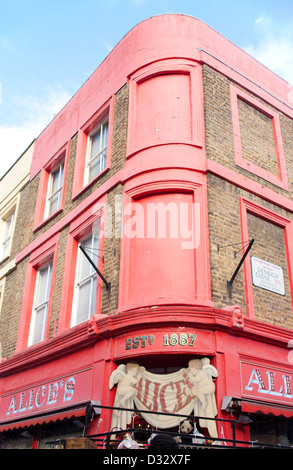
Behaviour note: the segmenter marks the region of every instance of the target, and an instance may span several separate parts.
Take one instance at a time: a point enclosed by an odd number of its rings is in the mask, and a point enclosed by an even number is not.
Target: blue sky
[[[124,35],[137,24],[152,16],[167,13],[178,13],[193,16],[204,22],[238,46],[246,51],[293,85],[293,0],[257,0],[235,1],[220,0],[103,0],[0,0],[0,177],[15,161],[87,79]]]

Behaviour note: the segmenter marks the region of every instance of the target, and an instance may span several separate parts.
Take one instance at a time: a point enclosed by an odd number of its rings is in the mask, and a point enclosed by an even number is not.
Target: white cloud
[[[15,51],[15,48],[8,37],[6,36],[1,36],[0,39],[0,48],[5,52],[6,52],[10,53]]]
[[[16,99],[18,105],[26,119],[20,124],[14,125],[4,124],[0,125],[0,177],[6,172],[26,149],[29,145],[42,131],[54,117],[62,108],[70,98],[69,94],[65,91],[59,90],[56,91],[47,89],[45,94],[42,99],[37,99],[36,97],[28,96]]]
[[[282,25],[282,28],[278,27],[272,20],[266,17],[260,16],[255,21],[255,28],[260,37],[258,43],[248,45],[243,49],[268,68],[291,84],[293,84],[293,45],[292,24]]]

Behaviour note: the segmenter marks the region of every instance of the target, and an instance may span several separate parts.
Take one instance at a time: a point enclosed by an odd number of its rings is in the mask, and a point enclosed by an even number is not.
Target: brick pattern
[[[249,239],[254,238],[255,240],[252,251],[253,255],[261,259],[282,267],[284,276],[285,296],[274,293],[255,286],[253,288],[254,306],[258,319],[275,325],[289,328],[293,328],[293,321],[291,297],[288,275],[288,269],[285,250],[285,243],[283,229],[270,222],[261,219],[252,214],[247,214]]]
[[[54,284],[53,294],[51,307],[50,318],[49,335],[49,339],[55,336],[58,330],[59,318],[59,314],[61,302],[62,290],[62,282],[65,264],[65,257],[67,238],[69,230],[69,225],[61,232],[59,238],[57,255],[56,270]]]
[[[209,174],[207,178],[208,210],[210,245],[210,258],[211,280],[212,299],[216,308],[222,308],[226,306],[235,304],[242,307],[245,315],[246,313],[246,305],[243,268],[240,270],[234,282],[232,291],[227,288],[227,283],[231,278],[240,260],[242,255],[240,251],[242,246],[240,219],[239,212],[239,197],[242,195],[240,189],[213,175]]]
[[[274,134],[272,118],[268,116],[248,103],[238,98],[238,108],[240,128],[242,152],[242,157],[249,161],[274,174],[279,176],[279,171]]]
[[[25,261],[7,276],[0,318],[0,339],[2,351],[2,358],[8,358],[12,356],[15,350],[16,340],[17,342],[18,329],[22,304],[22,300],[24,292],[24,283],[28,262]]]
[[[120,185],[108,193],[107,200],[107,206],[112,210],[108,213],[107,222],[107,227],[112,229],[111,234],[107,233],[105,237],[103,257],[104,261],[103,271],[103,275],[107,281],[111,283],[111,287],[108,291],[102,282],[102,301],[101,314],[113,314],[118,306],[119,281],[120,267],[120,249],[121,245],[120,232],[122,212],[121,213],[122,205],[122,199],[124,187]]]
[[[208,178],[208,200],[212,299],[217,307],[221,308],[227,305],[239,304],[247,315],[245,291],[244,271],[242,267],[236,277],[231,290],[227,288],[227,280],[230,280],[242,256],[241,245],[241,228],[239,208],[239,200],[241,196],[293,221],[292,213],[282,209],[209,173]],[[288,192],[257,176],[235,165],[234,145],[230,89],[230,80],[204,64],[203,69],[204,99],[207,158],[216,162],[290,199],[292,195],[293,172],[293,124],[291,119],[279,112],[282,137],[284,147],[289,185]],[[254,238],[255,242],[249,254],[282,267],[284,272],[285,296],[267,291],[258,287],[253,286],[253,297],[256,319],[265,322],[292,329],[293,316],[283,229],[249,213],[247,217],[249,239]],[[238,107],[243,157],[274,174],[278,174],[276,152],[271,119],[248,103],[238,98]],[[273,107],[257,98],[259,102],[277,112]],[[245,89],[245,93],[256,98]]]
[[[111,169],[99,179],[76,199],[72,201],[72,187],[74,174],[77,138],[77,133],[71,139],[65,193],[64,210],[37,231],[33,233],[36,204],[39,190],[40,173],[23,189],[21,195],[18,219],[12,248],[11,257],[13,257],[65,216],[102,185],[114,174],[123,168],[126,152],[127,127],[128,115],[128,83],[116,93],[114,107],[114,118],[111,159]],[[17,267],[7,278],[0,319],[0,338],[2,349],[2,356],[6,358],[11,357],[15,351],[22,304],[23,291],[28,259],[26,259],[19,263]],[[106,291],[104,285],[102,289],[102,313],[112,314],[118,306],[118,292],[120,249],[120,238],[114,235],[105,239],[104,254],[104,274],[111,284],[111,292]],[[58,323],[61,300],[63,275],[65,262],[65,252],[69,225],[60,232],[57,256],[56,272],[52,302],[49,330],[49,338],[53,337],[58,330]],[[120,185],[108,194],[108,201],[112,209],[113,224],[119,224],[119,218],[115,210],[115,198],[123,193],[123,187]]]
[[[289,217],[287,211],[279,209],[275,206],[213,175],[208,175],[208,194],[210,245],[210,253],[212,300],[217,308],[222,308],[228,305],[240,305],[243,309],[244,315],[247,314],[246,304],[244,272],[243,265],[234,281],[232,290],[227,288],[227,281],[230,280],[242,256],[242,248],[241,227],[239,209],[239,198],[244,197],[255,203],[284,217]],[[254,215],[248,213],[247,218],[249,239],[256,239],[249,254],[282,267],[284,272],[285,296],[270,292],[258,287],[253,287],[253,295],[255,314],[257,320],[292,329],[293,325],[293,317],[290,291],[283,229]]]
[[[243,268],[239,272],[234,282],[233,289],[227,289],[227,282],[231,277],[241,257],[241,230],[239,208],[239,196],[244,197],[291,220],[292,214],[212,174],[207,174],[208,214],[209,220],[211,280],[212,297],[215,307],[221,308],[228,305],[237,304],[241,306],[246,316],[245,286]],[[279,113],[289,181],[289,193],[267,181],[235,165],[233,130],[231,108],[230,83],[227,78],[204,64],[203,73],[206,151],[208,158],[261,184],[288,198],[292,196],[293,172],[293,123],[288,117]],[[14,237],[11,256],[14,256],[75,208],[114,174],[123,168],[126,152],[128,113],[128,85],[126,84],[116,93],[114,107],[114,121],[110,170],[72,202],[72,189],[75,165],[77,134],[72,136],[69,156],[64,207],[63,212],[33,233],[35,211],[38,194],[40,175],[36,176],[23,190],[21,194],[18,219],[18,228]],[[292,329],[292,309],[283,230],[250,214],[248,218],[249,237],[257,239],[251,254],[280,266],[284,269],[286,295],[282,297],[255,287],[253,289],[256,319]],[[242,100],[238,100],[243,157],[277,175],[276,156],[270,118]],[[107,199],[110,209],[108,216],[106,229],[112,228],[112,233],[106,232],[103,255],[104,261],[103,274],[112,287],[109,292],[102,283],[102,303],[101,312],[110,315],[117,310],[120,261],[120,239],[115,230],[121,223],[121,208],[119,204],[124,190],[123,185],[119,185],[108,192]],[[14,353],[21,310],[24,283],[28,259],[24,259],[7,277],[0,322],[0,337],[3,357],[9,357]],[[49,337],[51,338],[57,333],[62,291],[62,283],[65,261],[65,250],[69,227],[67,225],[60,234],[57,257],[56,275],[51,310]]]
[[[204,64],[203,69],[203,77],[206,147],[207,158],[208,158],[261,184],[287,198],[292,198],[293,194],[293,121],[285,115],[279,112],[269,104],[238,86],[237,87],[266,107],[279,114],[282,137],[286,162],[286,166],[289,185],[289,193],[265,179],[259,177],[235,165],[234,141],[231,106],[230,83],[229,79]],[[244,143],[244,157],[274,174],[277,172],[275,153],[272,148],[272,140],[270,119],[262,113],[255,110],[252,106],[238,100],[239,106],[238,110],[242,124],[240,122],[242,143]],[[244,126],[244,116],[245,110],[248,112],[246,124]],[[261,130],[259,139],[255,131],[256,127]],[[249,122],[253,130],[248,130],[247,122]],[[261,150],[259,144],[261,140],[264,144]]]

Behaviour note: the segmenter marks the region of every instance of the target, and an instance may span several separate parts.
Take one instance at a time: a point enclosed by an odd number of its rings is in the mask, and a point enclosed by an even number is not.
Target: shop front
[[[166,431],[183,440],[181,425],[186,418],[193,422],[188,441],[197,446],[200,441],[206,445],[247,447],[262,446],[293,446],[292,432],[293,418],[292,384],[293,370],[289,355],[287,331],[266,325],[261,331],[257,322],[247,321],[239,314],[240,308],[221,310],[206,308],[183,308],[180,312],[174,309],[167,314],[167,308],[156,308],[156,313],[148,309],[143,317],[145,326],[141,328],[140,311],[132,312],[120,319],[122,323],[131,315],[131,325],[126,332],[113,337],[111,360],[112,370],[108,377],[109,403],[113,408],[109,413],[105,436],[119,440],[123,434],[122,430],[133,430],[132,436],[146,444],[151,434]]]
[[[82,371],[77,371],[66,376],[56,377],[50,381],[39,383],[35,383],[28,388],[15,390],[2,396],[1,405],[0,429],[1,433],[8,432],[2,443],[5,449],[5,444],[13,440],[13,436],[26,437],[31,440],[32,447],[38,440],[38,447],[42,447],[48,440],[49,435],[52,442],[55,438],[60,440],[62,436],[68,435],[81,436],[81,428],[86,432],[93,415],[99,412],[98,403],[90,399],[90,388],[92,371],[90,369]],[[58,422],[63,424],[58,426]]]
[[[69,439],[84,439],[91,425],[98,420],[100,415],[101,391],[102,384],[92,385],[97,382],[96,376],[101,374],[101,361],[93,361],[94,345],[85,346],[89,341],[87,330],[84,325],[72,330],[69,334],[60,336],[49,342],[43,342],[18,354],[1,364],[0,430],[0,449],[7,449],[24,448],[43,449],[56,448]],[[84,440],[82,445],[87,446],[89,441]]]
[[[229,310],[218,310],[208,307],[161,307],[134,310],[111,316],[96,316],[68,333],[17,355],[1,364],[0,448],[61,448],[63,443],[74,442],[78,448],[117,448],[126,435],[146,449],[152,435],[162,432],[170,433],[185,446],[224,446],[249,447],[263,445],[272,446],[281,445],[287,447],[293,444],[293,370],[285,330],[275,331],[272,338],[273,327],[260,331],[255,323],[243,320]]]
[[[241,393],[236,396],[224,396],[222,402],[222,409],[232,415],[238,416],[238,421],[248,425],[250,433],[249,438],[254,445],[260,442],[289,446],[293,446],[293,411],[292,376],[293,370],[289,363],[285,365],[276,361],[272,362],[267,358],[257,358],[246,355],[240,355],[240,365]]]

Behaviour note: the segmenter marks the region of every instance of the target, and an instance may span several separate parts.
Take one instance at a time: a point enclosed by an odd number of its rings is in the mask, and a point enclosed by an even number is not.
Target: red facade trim
[[[111,154],[114,111],[114,94],[86,123],[82,125],[78,131],[76,155],[74,175],[72,194],[72,199],[75,199],[91,186],[109,170],[111,166]],[[104,120],[106,116],[109,116],[109,126],[107,150],[106,165],[105,169],[91,181],[88,183],[84,184],[86,157],[88,142],[88,134]]]
[[[35,291],[37,271],[40,266],[52,258],[53,262],[52,273],[52,278],[50,292],[49,304],[47,315],[47,325],[44,339],[47,340],[49,336],[49,329],[52,300],[54,289],[54,285],[56,269],[59,236],[59,235],[58,233],[43,245],[31,253],[30,260],[28,264],[25,281],[24,291],[21,314],[18,332],[18,338],[16,348],[16,353],[28,346],[29,332],[31,321]]]
[[[288,191],[289,189],[286,168],[284,150],[282,141],[282,137],[279,118],[279,115],[270,108],[264,105],[259,101],[235,87],[232,84],[230,88],[231,92],[231,101],[233,125],[233,129],[235,152],[235,164],[240,167]],[[242,152],[240,126],[238,111],[238,97],[260,111],[271,119],[274,133],[275,143],[279,172],[279,177],[260,167],[252,162],[248,161],[243,157]]]
[[[293,242],[293,228],[291,220],[281,216],[278,214],[250,201],[240,197],[239,201],[240,205],[241,229],[242,233],[242,239],[243,243],[249,239],[248,231],[247,216],[248,212],[282,228],[284,232],[285,245],[288,269],[290,292],[293,306],[293,250],[292,246]],[[245,282],[247,309],[247,313],[250,318],[254,318],[254,310],[252,277],[249,257],[247,257],[244,262]]]
[[[248,257],[244,263],[247,318],[237,304],[218,309],[212,303],[207,177],[210,173],[293,214],[293,202],[289,198],[239,173],[236,167],[247,170],[286,191],[288,186],[279,117],[269,106],[293,118],[293,110],[286,101],[288,85],[202,23],[185,16],[169,15],[149,20],[134,28],[121,42],[36,141],[31,173],[32,179],[41,170],[39,193],[34,226],[34,233],[54,217],[44,221],[44,204],[49,172],[61,156],[66,155],[66,173],[70,139],[77,134],[77,149],[71,198],[77,206],[36,238],[16,256],[16,265],[28,258],[28,263],[16,351],[11,358],[0,363],[1,393],[2,430],[69,418],[85,411],[79,405],[88,401],[97,401],[110,406],[114,403],[115,390],[109,390],[109,378],[118,365],[133,361],[151,368],[162,363],[164,367],[186,364],[190,358],[208,356],[219,373],[215,383],[219,418],[226,418],[228,410],[220,409],[223,397],[232,397],[241,402],[241,411],[248,413],[266,412],[290,417],[293,401],[288,376],[293,373],[289,353],[292,331],[255,320],[250,264]],[[119,185],[124,185],[122,212],[122,228],[118,308],[109,315],[101,315],[101,294],[97,305],[96,314],[90,320],[71,328],[71,317],[78,241],[98,219],[102,220],[100,249],[104,246],[107,193]],[[231,100],[235,142],[235,166],[233,170],[207,158],[205,147],[205,134],[202,73],[205,63],[232,80]],[[191,218],[194,245],[179,253],[178,246],[165,239],[143,245],[144,237],[128,237],[124,230],[137,203],[144,211],[147,203],[156,204],[162,197],[166,205],[176,203],[195,207]],[[53,257],[53,278],[54,282],[60,231],[68,229],[58,327],[51,340],[47,329],[44,342],[27,347],[37,268],[49,257]],[[278,177],[245,160],[242,155],[237,104],[238,96],[270,117],[273,124],[280,173]],[[123,170],[110,176],[115,93],[128,81],[129,85],[129,103],[127,147]],[[283,229],[291,294],[293,306],[293,229],[291,220],[241,197],[239,203],[242,242],[248,240],[247,214],[251,213]],[[109,112],[109,136],[106,168],[96,179],[84,186],[84,172],[88,135]],[[60,392],[62,380],[69,375],[81,380],[75,390],[74,409],[68,410],[61,398],[57,405],[57,384]],[[110,431],[111,412],[103,409],[100,417],[95,416],[90,425],[90,433]],[[108,179],[77,205],[78,197],[107,172]],[[29,397],[33,400],[36,408],[44,407],[44,413],[29,413]],[[163,121],[159,102],[162,93],[169,127]],[[255,97],[235,87],[238,85],[252,93]],[[36,398],[32,389],[45,393]],[[281,386],[286,388],[286,397],[281,397]],[[227,424],[225,434],[228,438],[232,432]],[[249,436],[247,428],[241,430],[243,437]],[[268,380],[262,388],[260,375]],[[150,266],[155,268],[144,277],[144,273]],[[50,300],[51,305],[54,285],[52,281]],[[172,105],[167,107],[169,91]],[[147,87],[154,85],[154,95]],[[182,235],[180,242],[190,242]],[[241,64],[241,72],[237,72],[237,64]],[[50,389],[52,395],[44,397]],[[103,270],[102,260],[98,270]]]
[[[65,192],[68,167],[68,163],[70,147],[70,141],[67,142],[50,160],[41,171],[37,202],[34,225],[34,231],[36,231],[55,217],[55,216],[63,211],[64,207]],[[45,208],[47,196],[50,173],[63,159],[64,161],[64,171],[62,191],[60,208],[49,217],[45,219]]]

